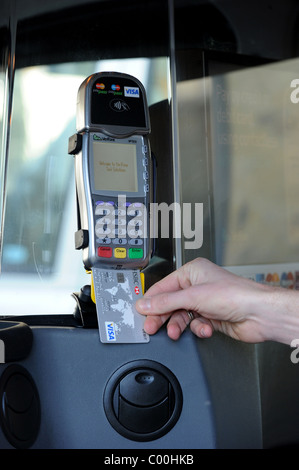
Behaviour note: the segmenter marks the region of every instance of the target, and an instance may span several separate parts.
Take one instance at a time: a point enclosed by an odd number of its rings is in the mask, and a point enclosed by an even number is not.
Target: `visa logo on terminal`
[[[129,87],[125,86],[124,89],[124,96],[128,97],[132,97],[139,98],[140,96],[139,88],[137,87]]]

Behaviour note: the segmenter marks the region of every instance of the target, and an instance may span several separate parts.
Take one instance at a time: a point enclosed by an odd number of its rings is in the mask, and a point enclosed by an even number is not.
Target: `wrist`
[[[275,341],[290,345],[292,340],[299,337],[299,293],[293,290],[289,290],[284,288],[268,286],[263,286],[262,296],[259,301],[259,305],[256,309],[260,331],[264,341]]]

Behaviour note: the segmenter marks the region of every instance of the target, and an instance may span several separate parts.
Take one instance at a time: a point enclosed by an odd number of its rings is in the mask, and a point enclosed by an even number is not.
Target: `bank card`
[[[145,317],[137,312],[135,305],[136,300],[142,297],[142,286],[139,270],[119,270],[111,269],[93,268],[92,271],[95,294],[96,306],[100,338],[101,342],[106,343],[145,343],[149,342],[149,336],[143,329]]]

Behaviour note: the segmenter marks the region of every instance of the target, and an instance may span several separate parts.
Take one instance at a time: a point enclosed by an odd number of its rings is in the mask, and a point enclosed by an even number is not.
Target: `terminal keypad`
[[[144,257],[144,243],[146,224],[146,218],[145,209],[142,203],[138,202],[126,202],[118,204],[114,201],[109,201],[97,200],[94,207],[95,223],[96,247],[98,258],[113,258],[115,261],[141,259]]]

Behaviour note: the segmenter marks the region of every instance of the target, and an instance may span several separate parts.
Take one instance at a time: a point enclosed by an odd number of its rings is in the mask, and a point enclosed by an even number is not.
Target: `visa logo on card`
[[[105,322],[106,335],[107,339],[109,342],[114,341],[116,341],[115,327],[113,322]]]

